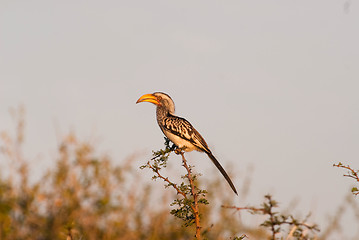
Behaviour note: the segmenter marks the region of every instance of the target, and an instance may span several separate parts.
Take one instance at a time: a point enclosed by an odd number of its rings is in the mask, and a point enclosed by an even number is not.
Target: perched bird
[[[142,96],[138,99],[136,103],[145,102],[149,102],[155,104],[157,107],[156,112],[157,120],[158,124],[165,136],[169,139],[180,149],[188,152],[195,150],[206,153],[227,181],[234,192],[238,195],[235,187],[230,178],[226,172],[217,160],[213,155],[207,144],[204,139],[194,127],[185,119],[174,115],[175,110],[175,106],[173,101],[170,96],[164,93],[160,92],[156,92],[152,94],[146,94]]]

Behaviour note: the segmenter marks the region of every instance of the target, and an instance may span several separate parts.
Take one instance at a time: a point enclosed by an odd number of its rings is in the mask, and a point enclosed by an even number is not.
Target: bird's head
[[[149,102],[154,104],[158,106],[158,107],[162,107],[166,109],[172,114],[174,114],[175,108],[174,102],[173,101],[170,96],[164,93],[160,92],[156,92],[152,94],[146,94],[142,96],[138,99],[136,103],[145,102]]]

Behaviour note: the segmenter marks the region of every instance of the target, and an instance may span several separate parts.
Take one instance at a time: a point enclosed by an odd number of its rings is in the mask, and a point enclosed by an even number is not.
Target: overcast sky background
[[[136,105],[136,101],[142,94],[160,91],[168,93],[175,101],[177,114],[189,120],[204,137],[221,163],[231,169],[231,175],[236,177],[237,188],[242,189],[244,171],[250,166],[254,168],[251,194],[248,203],[261,203],[265,194],[270,193],[285,207],[294,199],[299,199],[298,211],[304,214],[313,211],[313,221],[320,222],[322,229],[327,224],[328,216],[333,215],[354,184],[353,180],[341,176],[345,172],[331,166],[341,160],[359,170],[359,2],[339,0],[217,1],[123,1],[119,0],[95,1],[29,1],[1,0],[0,8],[0,130],[12,130],[14,125],[8,112],[9,108],[24,104],[26,111],[25,153],[32,158],[41,157],[43,170],[52,166],[50,161],[56,152],[57,131],[64,135],[72,129],[84,139],[94,136],[99,137],[100,148],[111,155],[117,164],[134,152],[141,152],[144,162],[153,150],[163,147],[162,134],[156,123],[154,106],[145,103]],[[191,153],[187,157],[206,174],[214,168],[205,155]],[[358,236],[358,221],[353,225],[354,216],[347,212],[342,221],[348,236]]]

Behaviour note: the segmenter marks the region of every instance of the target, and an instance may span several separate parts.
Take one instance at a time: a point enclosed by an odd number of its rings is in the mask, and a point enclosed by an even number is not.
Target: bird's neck
[[[160,106],[158,106],[156,112],[157,120],[160,121],[165,118],[172,115],[168,109],[164,107]]]

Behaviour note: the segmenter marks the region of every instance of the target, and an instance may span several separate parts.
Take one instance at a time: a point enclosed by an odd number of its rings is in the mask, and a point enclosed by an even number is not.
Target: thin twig
[[[340,162],[337,164],[333,164],[334,167],[343,168],[347,170],[348,170],[347,174],[343,174],[343,176],[355,179],[358,183],[359,181],[359,170],[355,170],[348,165],[344,165]],[[353,187],[352,189],[352,193],[356,196],[359,195],[359,189],[357,187]]]
[[[168,177],[165,177],[160,174],[159,169],[150,164],[150,162],[147,163],[147,164],[150,168],[151,169],[158,175],[158,177],[162,179],[175,189],[177,192],[177,194],[181,194],[186,200],[187,198],[187,197],[185,193],[178,188],[177,184],[174,183],[169,180]]]
[[[171,205],[178,205],[180,209],[174,209],[170,213],[184,220],[186,225],[190,225],[195,222],[196,227],[196,231],[195,238],[198,240],[202,240],[200,223],[199,204],[200,203],[206,204],[205,199],[200,199],[201,194],[204,194],[205,191],[199,190],[194,183],[196,175],[192,173],[191,166],[188,165],[183,152],[180,148],[175,149],[174,144],[171,148],[169,145],[169,141],[167,138],[165,142],[166,149],[154,152],[154,157],[143,166],[141,166],[141,169],[146,168],[150,168],[155,174],[154,179],[159,178],[166,182],[168,187],[172,187],[176,190],[177,194],[181,195],[184,199],[178,199],[174,201]],[[182,182],[181,185],[176,184],[160,173],[161,167],[166,167],[166,163],[169,155],[171,151],[175,151],[175,153],[182,156],[182,163],[188,173],[182,177],[188,179],[189,184],[187,185]],[[151,164],[150,161],[154,161],[154,164]]]
[[[346,174],[342,175],[344,176],[352,178],[359,182],[359,177],[358,173],[359,171],[356,171],[353,169],[348,165],[346,166],[340,163],[338,164],[333,164],[333,166],[346,169],[353,175]]]
[[[261,208],[249,207],[244,207],[228,206],[223,205],[220,207],[226,208],[239,210],[237,211],[246,210],[247,210],[255,212],[265,212],[265,209]]]
[[[296,231],[301,227],[303,227],[309,230],[315,231],[319,231],[317,225],[310,225],[306,223],[307,219],[309,215],[307,217],[304,221],[299,221],[293,218],[292,215],[287,216],[283,215],[280,215],[272,210],[277,206],[276,200],[275,202],[269,194],[265,196],[268,202],[263,204],[263,207],[258,208],[254,207],[247,207],[225,206],[221,207],[234,209],[238,211],[245,210],[249,211],[254,214],[268,215],[269,219],[260,225],[262,226],[270,228],[271,232],[271,240],[275,240],[278,234],[280,234],[281,228],[282,225],[286,225],[293,226],[288,236],[289,238]]]
[[[183,165],[186,168],[187,172],[187,177],[189,181],[191,188],[191,194],[193,197],[194,202],[193,206],[191,203],[191,207],[193,211],[195,218],[196,229],[196,233],[195,237],[200,240],[202,239],[201,234],[200,218],[199,214],[198,199],[198,194],[195,188],[194,182],[193,181],[192,174],[191,170],[187,164],[187,162],[184,156],[184,154],[182,151],[181,153]]]

